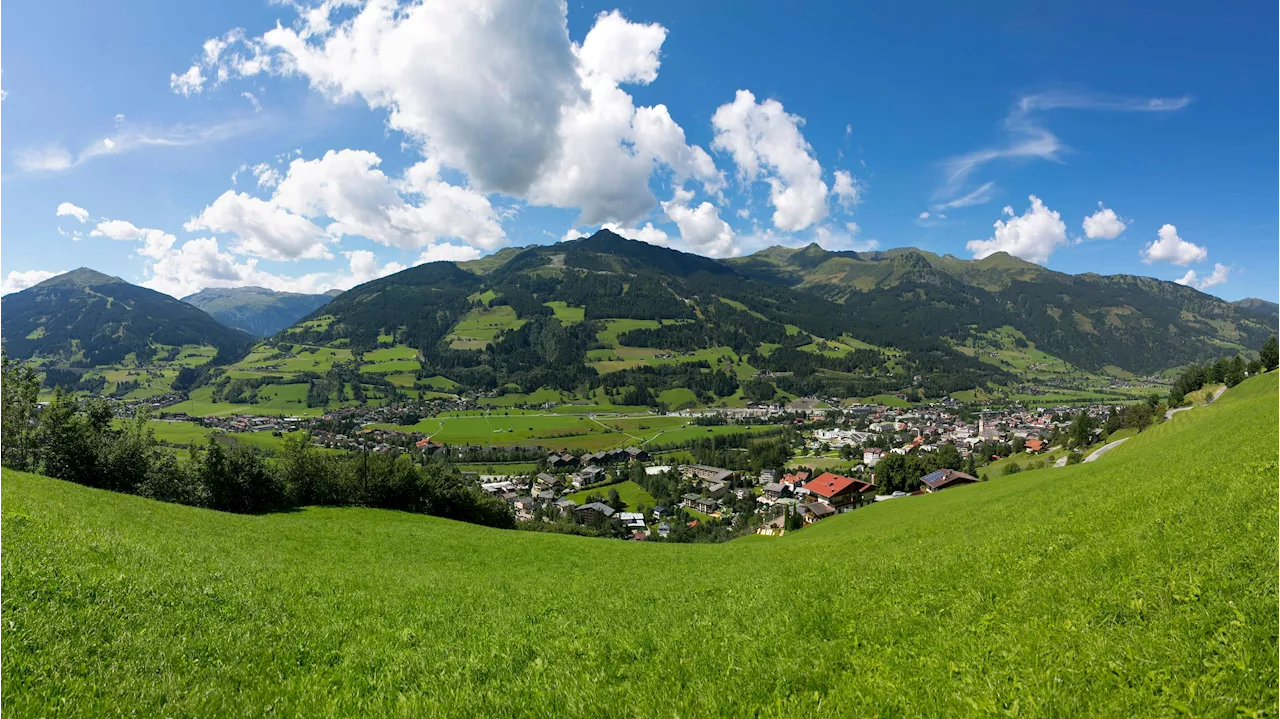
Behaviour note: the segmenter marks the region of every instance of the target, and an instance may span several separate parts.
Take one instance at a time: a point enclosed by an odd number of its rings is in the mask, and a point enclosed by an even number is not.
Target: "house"
[[[552,468],[565,468],[578,465],[578,461],[574,456],[569,454],[557,455],[553,454],[548,459],[548,466]]]
[[[783,497],[785,493],[790,495],[790,488],[782,483],[773,482],[763,486],[763,495],[767,500],[775,501]]]
[[[1026,440],[1024,447],[1027,452],[1036,453],[1041,451],[1045,448],[1045,444],[1043,440],[1036,438]]]
[[[686,478],[694,478],[704,481],[727,481],[734,475],[731,470],[697,464],[682,466],[682,472]]]
[[[691,493],[687,493],[681,496],[681,500],[679,506],[687,508],[693,508],[695,502],[700,499],[699,495]]]
[[[788,487],[793,488],[803,485],[810,478],[810,473],[806,470],[802,470],[793,474],[789,473],[785,474],[780,483]]]
[[[884,457],[885,451],[880,448],[870,447],[863,450],[863,463],[869,467],[873,467]]]
[[[834,508],[821,502],[811,502],[811,503],[800,505],[799,510],[806,525],[811,524],[822,519],[833,516],[837,513]]]
[[[580,489],[593,484],[603,481],[605,476],[604,470],[598,466],[589,466],[571,475],[570,480],[571,484],[576,488]]]
[[[531,511],[542,505],[541,502],[533,497],[523,496],[516,499],[513,504],[517,510],[526,510]]]
[[[976,483],[978,479],[970,475],[950,469],[941,469],[920,478],[922,492],[930,493],[954,486]]]
[[[650,455],[645,449],[632,447],[625,450],[629,460],[632,461],[645,462],[650,460]]]
[[[704,488],[709,495],[718,496],[728,489],[729,485],[728,481],[712,480],[704,483]]]
[[[552,506],[556,508],[562,515],[568,515],[572,513],[577,506],[577,503],[566,497],[555,501]]]
[[[579,523],[584,523],[593,522],[601,518],[608,520],[615,514],[615,510],[611,507],[600,502],[593,502],[577,507],[573,510],[575,520]]]
[[[775,482],[777,477],[777,470],[769,469],[761,471],[761,472],[756,483],[762,485]]]
[[[658,525],[657,532],[660,537],[665,538],[670,535],[671,528],[670,524],[666,522],[663,522]]]
[[[647,528],[644,522],[644,514],[636,512],[619,512],[614,516],[618,519],[629,529],[633,531],[645,531]]]
[[[717,500],[713,498],[705,498],[699,497],[693,504],[693,509],[706,514],[711,514],[719,511],[719,504]]]
[[[552,488],[560,486],[563,483],[561,479],[553,475],[546,473],[538,473],[535,478],[535,483],[542,488]]]
[[[805,484],[804,488],[810,493],[819,497],[818,501],[835,508],[839,508],[852,504],[860,504],[863,495],[874,490],[874,485],[861,480],[838,475],[829,472],[825,472],[816,478]]]

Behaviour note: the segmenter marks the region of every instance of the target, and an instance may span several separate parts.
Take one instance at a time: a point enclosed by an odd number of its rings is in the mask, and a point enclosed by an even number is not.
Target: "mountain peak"
[[[110,284],[125,283],[121,278],[105,274],[86,267],[80,268],[52,277],[39,283],[33,287],[74,286],[81,287],[96,286]]]

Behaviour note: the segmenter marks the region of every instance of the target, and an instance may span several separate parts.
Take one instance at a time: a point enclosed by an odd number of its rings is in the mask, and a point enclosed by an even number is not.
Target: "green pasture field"
[[[568,306],[564,301],[552,301],[544,304],[552,309],[556,318],[567,324],[572,323],[580,322],[584,320],[585,308],[581,307],[574,307]]]
[[[476,308],[467,313],[454,327],[451,333],[445,338],[450,341],[452,349],[482,349],[494,340],[499,332],[509,329],[518,329],[526,321],[517,319],[514,309],[507,305],[499,305],[491,307]]]
[[[656,505],[654,498],[638,484],[629,480],[602,487],[586,490],[569,495],[567,497],[580,505],[585,504],[589,495],[598,495],[607,499],[611,489],[617,491],[621,500],[627,505],[624,511],[639,511],[640,506],[651,508]]]
[[[1013,476],[855,510],[779,538],[757,537],[720,545],[670,545],[488,529],[420,515],[358,508],[312,508],[276,515],[241,516],[172,505],[3,470],[4,712],[10,716],[125,715],[283,715],[516,716],[770,716],[1269,716],[1277,705],[1277,401],[1276,374],[1244,382],[1213,405],[1178,414],[1098,462]],[[608,630],[584,629],[609,616]]]

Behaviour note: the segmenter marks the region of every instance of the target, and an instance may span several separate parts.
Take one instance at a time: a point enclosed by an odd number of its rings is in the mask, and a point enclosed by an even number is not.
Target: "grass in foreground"
[[[1032,716],[1274,715],[1277,699],[1277,390],[1275,373],[1243,383],[1212,405],[1176,415],[1096,463],[1039,471],[860,509],[781,538],[754,538],[722,545],[664,545],[492,530],[428,517],[363,509],[309,509],[291,514],[245,517],[169,505],[6,471],[3,483],[3,706],[6,716],[109,715],[312,715],[765,716],[1018,714]]]

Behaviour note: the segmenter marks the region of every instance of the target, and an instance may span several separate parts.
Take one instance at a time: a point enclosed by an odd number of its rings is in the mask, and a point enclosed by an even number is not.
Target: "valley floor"
[[[1274,715],[1277,703],[1278,376],[1274,372],[1241,384],[1207,407],[1177,415],[1091,463],[1034,471],[858,510],[781,538],[754,537],[721,545],[666,545],[494,530],[417,515],[362,509],[312,509],[279,515],[239,516],[155,502],[8,471],[3,473],[3,712],[4,716],[150,715],[657,716],[945,716],[1007,714],[1042,716]]]

